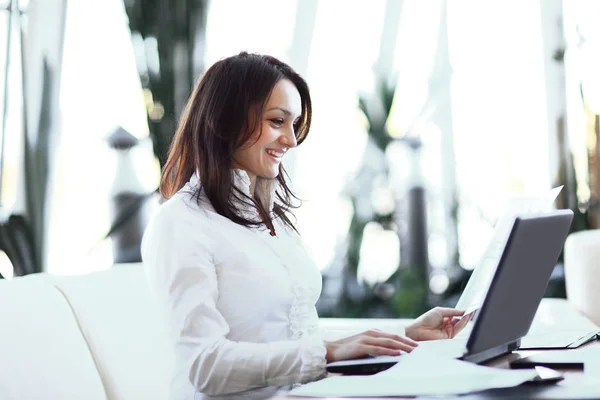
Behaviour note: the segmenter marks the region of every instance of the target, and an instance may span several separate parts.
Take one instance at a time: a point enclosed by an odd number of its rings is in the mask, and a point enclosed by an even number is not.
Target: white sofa
[[[61,278],[43,274],[38,274],[0,282],[0,400],[53,399],[108,399],[112,400],[167,399],[170,380],[174,363],[163,325],[159,319],[155,301],[149,289],[141,264],[117,265],[110,270],[83,276]]]
[[[581,231],[569,235],[565,244],[564,253],[565,275],[567,297],[571,303],[584,315],[600,327],[600,229]]]

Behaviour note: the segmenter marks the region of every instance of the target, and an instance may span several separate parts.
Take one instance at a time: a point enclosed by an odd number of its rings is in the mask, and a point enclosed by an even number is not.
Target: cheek
[[[243,165],[247,166],[256,162],[258,158],[261,151],[263,151],[263,148],[259,142],[255,142],[252,146],[241,149],[236,152],[235,156],[235,160]]]
[[[256,144],[262,147],[263,149],[277,140],[279,136],[279,134],[277,130],[268,126],[264,126],[260,136]]]

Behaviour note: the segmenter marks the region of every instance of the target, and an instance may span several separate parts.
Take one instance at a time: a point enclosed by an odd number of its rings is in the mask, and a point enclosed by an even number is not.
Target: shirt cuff
[[[324,341],[317,337],[310,337],[312,338],[301,339],[301,360],[300,382],[305,383],[321,379],[326,376],[326,349]]]

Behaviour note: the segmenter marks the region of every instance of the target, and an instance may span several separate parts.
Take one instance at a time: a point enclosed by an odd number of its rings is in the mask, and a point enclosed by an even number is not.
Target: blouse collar
[[[254,195],[258,198],[264,208],[272,213],[276,194],[275,193],[277,185],[275,179],[271,179],[260,177],[256,177],[255,191]],[[249,175],[245,170],[239,169],[233,169],[233,185],[244,194],[249,197],[253,197],[250,191],[251,183]],[[255,207],[247,201],[236,200],[236,204],[241,210],[245,217],[255,218],[259,216]],[[190,186],[197,188],[200,186],[200,180],[199,173],[197,172],[192,175],[189,181]]]

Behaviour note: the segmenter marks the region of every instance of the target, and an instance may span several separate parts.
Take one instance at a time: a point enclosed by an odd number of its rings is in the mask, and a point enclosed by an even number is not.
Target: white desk
[[[600,341],[596,341],[583,346],[587,352],[593,353],[592,357],[597,358],[598,362],[588,366],[587,361],[585,372],[575,372],[563,371],[566,375],[566,379],[554,385],[522,385],[515,388],[496,390],[491,390],[460,397],[464,399],[532,398],[539,399],[578,398],[593,398],[600,399]],[[595,328],[594,324],[580,314],[565,299],[543,299],[534,319],[530,332],[548,332],[548,330],[565,330],[589,327],[591,329]],[[400,326],[406,326],[412,320],[404,319],[353,319],[323,318],[320,325],[328,331],[328,338],[343,337],[355,333],[374,328],[388,331],[393,330]],[[499,358],[487,364],[499,368],[509,368],[509,361],[540,351],[522,351]],[[467,326],[458,336],[467,336],[471,326]],[[295,397],[280,396],[275,398],[280,400],[299,399]]]

